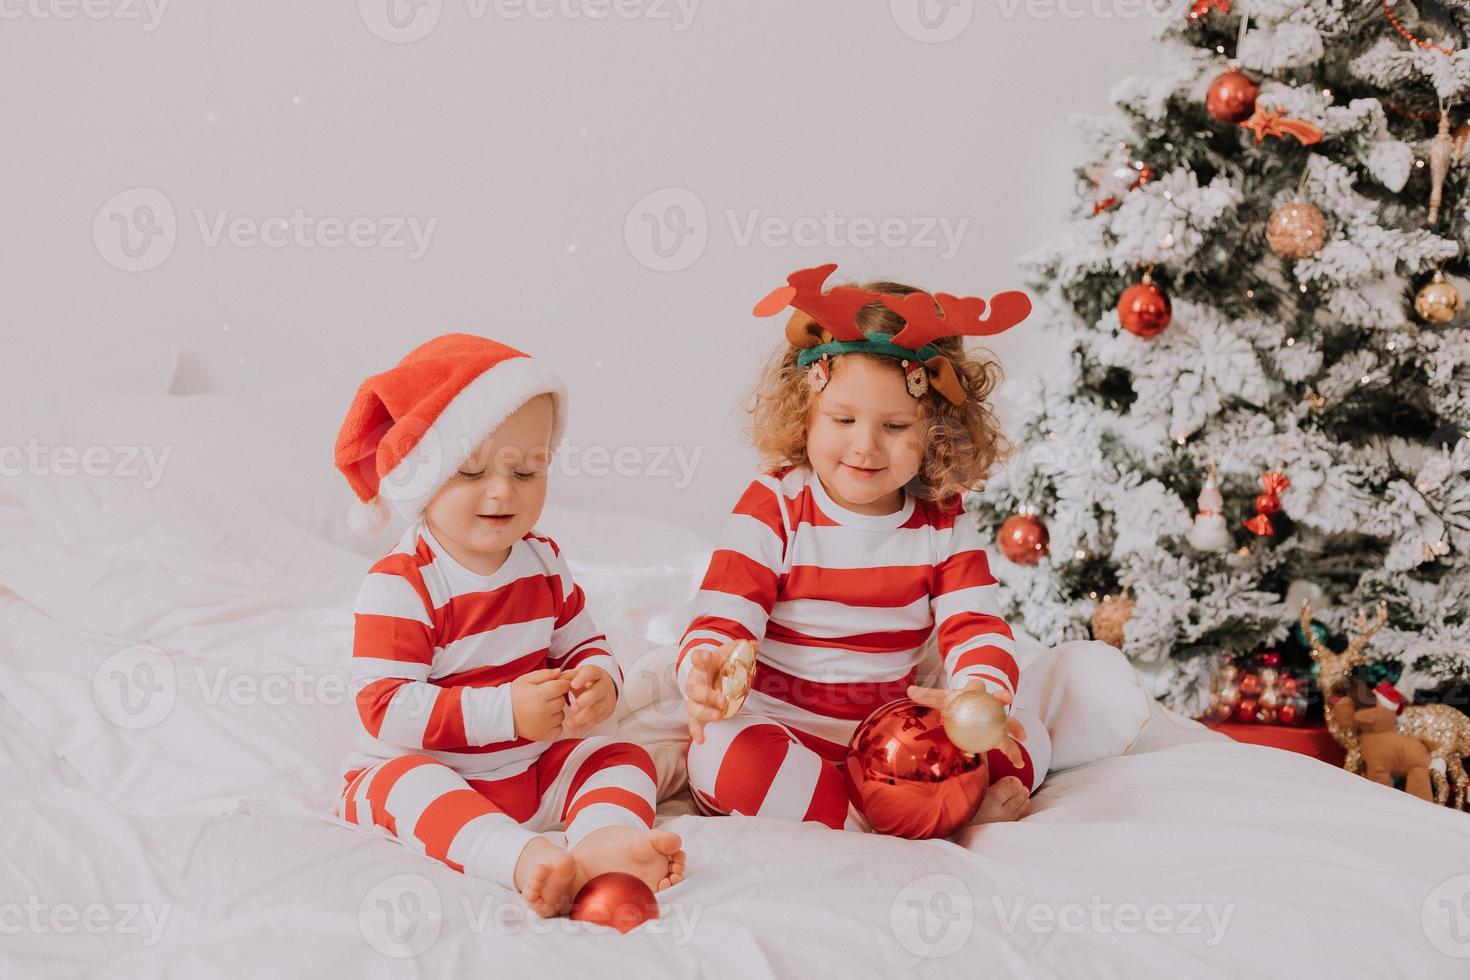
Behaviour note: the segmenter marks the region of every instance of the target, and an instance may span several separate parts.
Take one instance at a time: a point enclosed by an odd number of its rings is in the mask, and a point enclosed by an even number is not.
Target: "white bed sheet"
[[[1470,816],[1433,807],[1298,755],[1234,743],[1157,707],[1129,754],[1052,774],[1022,822],[966,829],[955,841],[912,842],[753,818],[700,818],[678,797],[660,806],[660,820],[685,836],[689,879],[660,896],[664,918],[626,936],[565,921],[533,921],[509,891],[465,877],[338,822],[326,812],[354,720],[329,678],[345,676],[352,596],[367,561],[239,500],[201,487],[166,494],[74,479],[32,484],[23,499],[0,500],[0,821],[0,975],[438,976],[488,970],[493,975],[922,975],[1102,977],[1253,976],[1470,977]],[[668,638],[693,556],[642,573],[585,562],[579,573],[626,656]],[[118,708],[105,679],[165,663],[175,672],[168,712],[146,727]],[[598,553],[596,522],[564,514],[559,532],[569,553]],[[309,695],[270,696],[300,676]]]

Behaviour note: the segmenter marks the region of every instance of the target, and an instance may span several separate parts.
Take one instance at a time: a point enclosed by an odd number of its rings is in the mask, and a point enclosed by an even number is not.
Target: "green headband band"
[[[864,341],[835,341],[803,349],[799,353],[797,363],[799,367],[806,367],[825,356],[849,353],[864,353],[881,355],[900,360],[926,362],[933,357],[942,356],[943,352],[933,344],[927,344],[915,351],[892,344],[892,334],[874,333],[866,335]]]

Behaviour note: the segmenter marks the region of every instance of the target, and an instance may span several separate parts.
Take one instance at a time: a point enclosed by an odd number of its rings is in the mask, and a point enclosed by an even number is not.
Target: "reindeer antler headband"
[[[1028,317],[1032,305],[1025,292],[1005,291],[990,298],[988,319],[981,319],[988,305],[983,299],[919,292],[903,295],[879,293],[848,286],[837,286],[823,293],[823,286],[837,267],[835,263],[791,273],[787,285],[774,290],[754,307],[755,316],[773,316],[789,306],[796,311],[786,325],[786,338],[799,350],[797,365],[809,368],[808,380],[814,390],[822,390],[830,375],[830,356],[858,352],[888,356],[902,362],[909,392],[917,399],[931,386],[955,406],[965,403],[966,395],[951,361],[932,342],[949,337],[998,335]],[[863,333],[857,324],[857,314],[864,306],[879,302],[904,320],[904,326],[897,334]]]

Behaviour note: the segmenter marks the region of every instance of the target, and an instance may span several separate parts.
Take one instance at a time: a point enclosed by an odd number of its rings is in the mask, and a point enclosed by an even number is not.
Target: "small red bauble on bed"
[[[659,918],[659,907],[653,892],[646,883],[636,876],[625,872],[608,872],[592,878],[577,892],[569,915],[570,919],[616,928],[619,932],[626,933],[646,921]]]

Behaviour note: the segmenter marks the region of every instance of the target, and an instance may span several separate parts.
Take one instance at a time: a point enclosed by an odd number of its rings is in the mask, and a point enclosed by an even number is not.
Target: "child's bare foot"
[[[1016,776],[1006,776],[987,788],[972,824],[1014,821],[1023,818],[1030,810],[1030,792]]]
[[[561,914],[568,908],[579,883],[577,862],[571,853],[542,837],[535,837],[524,848],[518,860],[514,873],[515,886],[530,907],[540,916],[549,917]]]
[[[678,883],[683,878],[685,861],[681,838],[669,830],[641,830],[625,827],[605,827],[591,833],[572,848],[571,852],[582,875],[587,880],[607,872],[619,871],[633,874],[645,882],[655,892]]]

